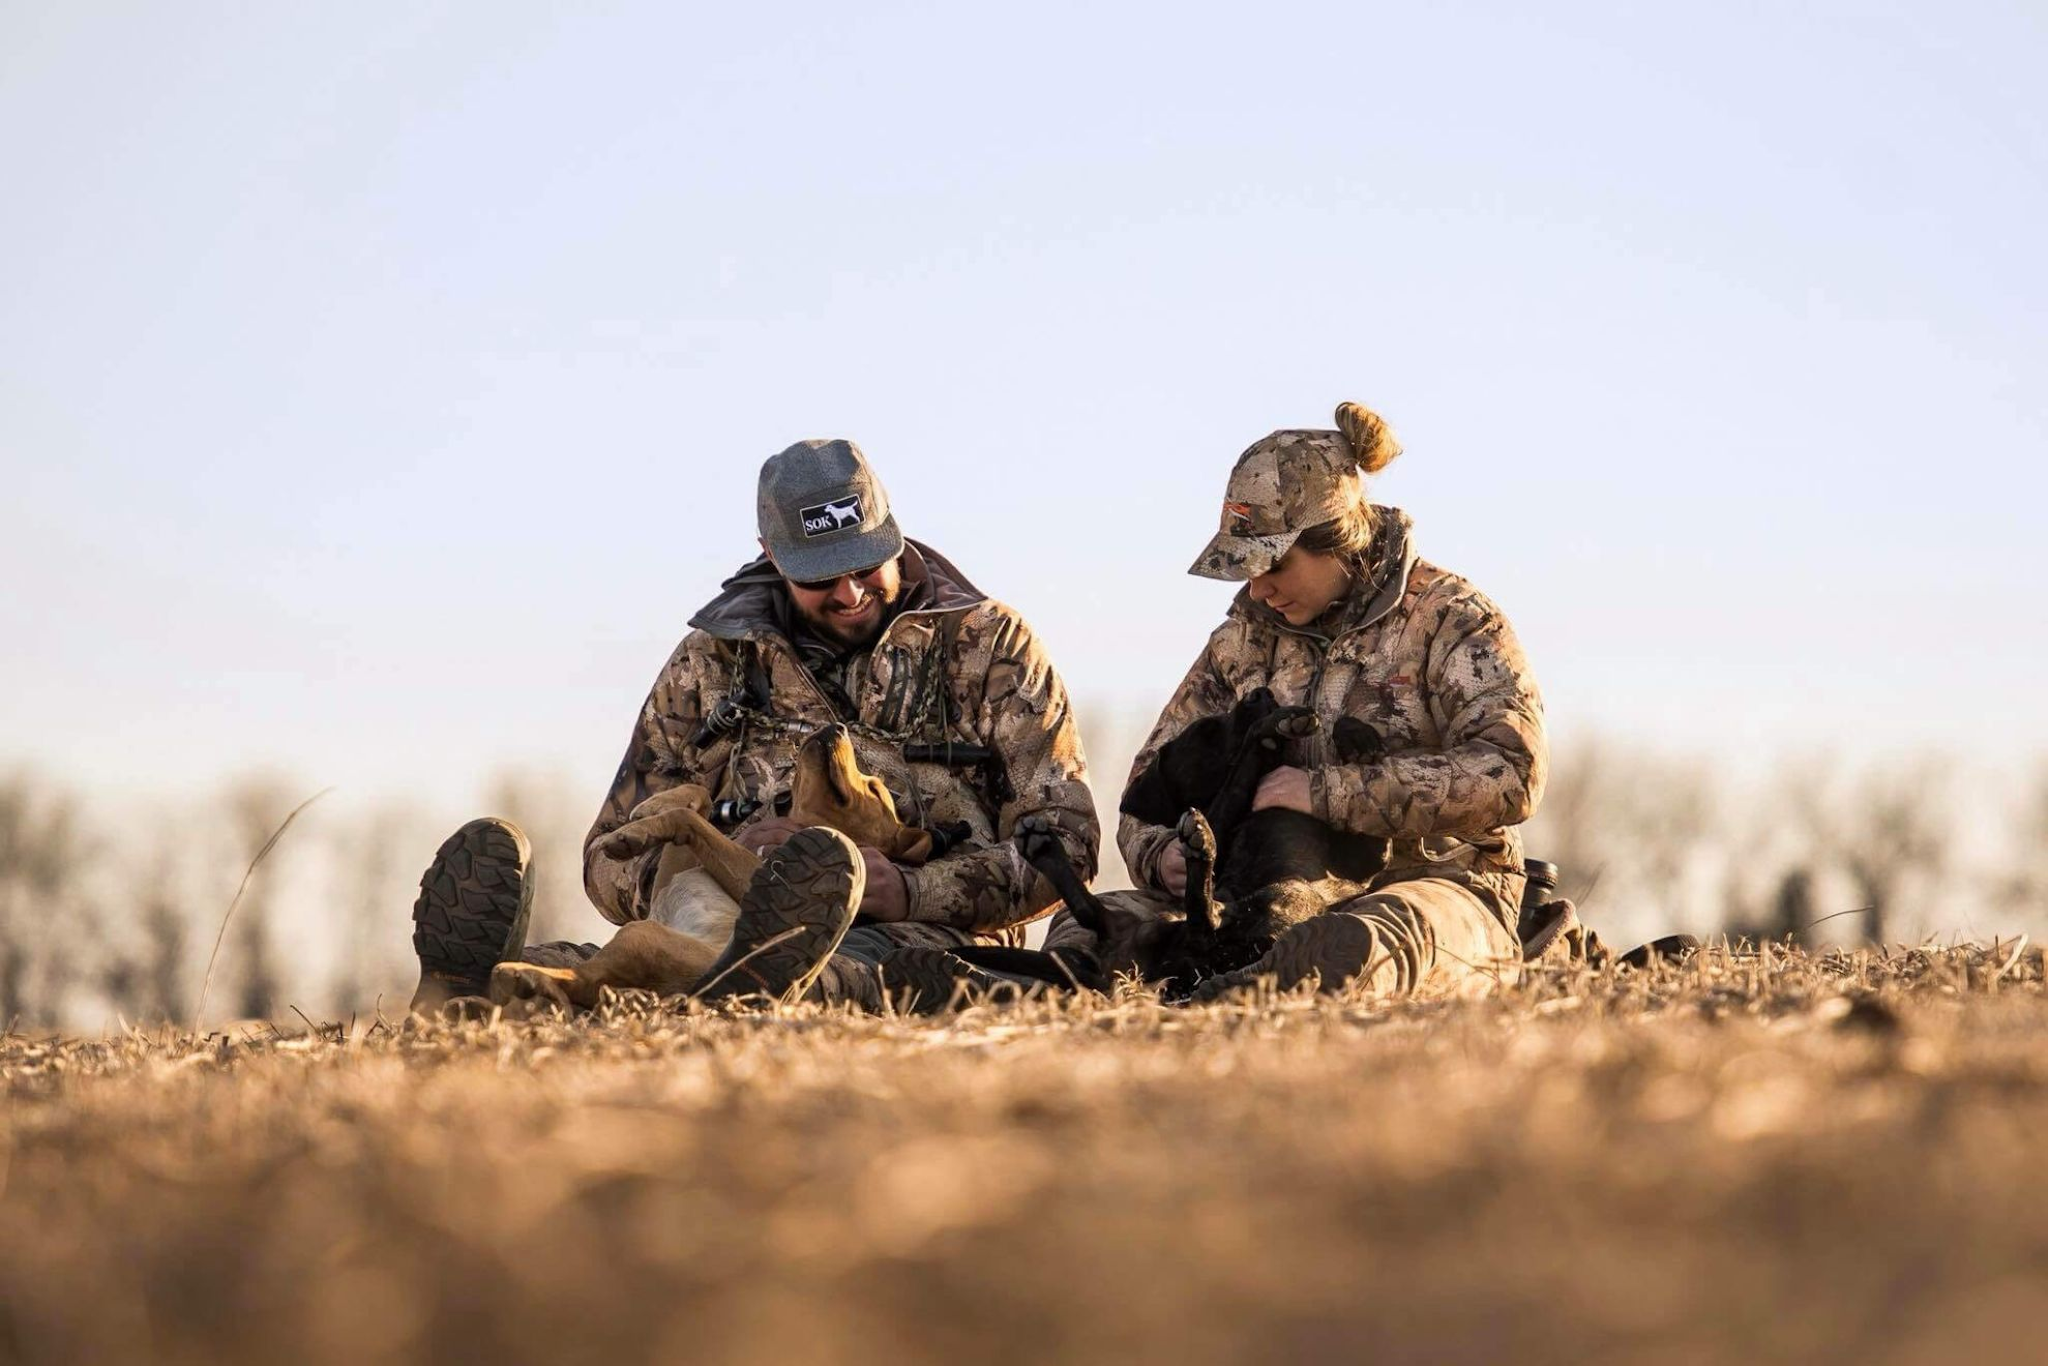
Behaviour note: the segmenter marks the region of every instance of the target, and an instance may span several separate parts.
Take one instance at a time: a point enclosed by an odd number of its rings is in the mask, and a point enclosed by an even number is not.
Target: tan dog
[[[720,832],[707,818],[712,798],[701,786],[687,785],[648,798],[633,810],[630,822],[604,837],[601,850],[612,857],[628,857],[662,847],[652,900],[669,911],[670,925],[647,919],[624,925],[596,955],[572,970],[509,961],[494,968],[490,986],[491,1001],[505,1006],[524,1000],[584,1008],[596,1006],[605,987],[651,990],[662,996],[685,994],[697,987],[730,940],[733,920],[762,859]],[[919,866],[929,858],[934,840],[928,831],[902,823],[885,783],[860,769],[847,728],[833,724],[810,734],[799,749],[792,788],[790,818],[800,826],[830,826],[861,846],[876,848],[894,862]]]

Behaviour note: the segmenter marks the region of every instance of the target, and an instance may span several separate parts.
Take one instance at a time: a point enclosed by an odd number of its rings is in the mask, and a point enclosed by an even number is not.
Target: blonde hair
[[[1360,473],[1368,475],[1378,473],[1402,453],[1402,448],[1381,416],[1357,403],[1347,401],[1337,406],[1335,419]],[[1295,543],[1311,553],[1359,558],[1369,549],[1377,528],[1371,504],[1361,489],[1358,499],[1337,518],[1304,529]]]

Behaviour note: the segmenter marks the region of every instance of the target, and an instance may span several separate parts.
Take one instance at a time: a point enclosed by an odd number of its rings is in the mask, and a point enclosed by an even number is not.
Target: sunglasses
[[[873,586],[875,577],[881,574],[893,561],[884,561],[883,563],[866,569],[847,573],[820,580],[788,580],[792,586],[811,592],[824,592],[834,589],[844,579],[853,578],[869,586]]]

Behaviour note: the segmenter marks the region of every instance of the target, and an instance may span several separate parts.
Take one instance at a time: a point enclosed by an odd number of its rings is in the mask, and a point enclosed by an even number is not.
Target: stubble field
[[[1183,1011],[1136,992],[1111,1001],[975,1009],[940,1020],[670,1011],[628,1000],[586,1020],[193,1036],[143,1032],[91,1040],[7,1037],[0,1055],[0,1361],[429,1362],[1260,1360],[1890,1363],[2048,1358],[2048,1195],[2039,1161],[2048,1127],[2048,1005],[2039,950],[2010,945],[1817,956],[1703,954],[1682,968],[1548,972],[1491,1001],[1379,1004],[1289,996]]]

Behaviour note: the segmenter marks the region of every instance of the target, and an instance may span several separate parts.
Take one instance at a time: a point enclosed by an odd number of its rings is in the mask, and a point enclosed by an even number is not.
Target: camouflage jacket
[[[1326,722],[1318,733],[1294,744],[1286,762],[1309,770],[1315,815],[1343,829],[1393,838],[1392,862],[1377,882],[1448,876],[1480,892],[1513,929],[1522,887],[1519,824],[1534,813],[1548,764],[1539,692],[1509,624],[1496,607],[1463,579],[1414,557],[1408,516],[1395,508],[1378,508],[1379,528],[1351,595],[1311,628],[1294,628],[1242,591],[1165,708],[1132,767],[1134,779],[1160,747],[1199,718],[1227,711],[1240,696],[1268,686],[1283,705],[1308,705]],[[1124,815],[1118,842],[1135,882],[1157,888],[1158,859],[1174,834]],[[1329,752],[1330,722],[1347,714],[1369,722],[1386,743],[1386,756],[1363,764],[1335,764]]]
[[[597,855],[592,847],[648,796],[685,783],[700,783],[716,797],[761,803],[763,808],[729,830],[765,819],[790,788],[797,744],[821,724],[848,722],[862,766],[888,783],[905,818],[931,827],[964,822],[967,840],[920,869],[905,868],[910,918],[982,933],[1009,930],[1050,910],[1058,896],[1009,842],[1018,820],[1033,813],[1051,821],[1083,876],[1092,876],[1100,840],[1078,731],[1064,685],[1033,633],[1013,609],[987,598],[935,550],[909,541],[904,555],[904,599],[871,648],[837,660],[791,628],[791,604],[777,573],[763,556],[728,579],[664,666],[643,706],[623,761],[585,845],[585,886],[592,903],[614,924],[646,917],[658,850],[621,861]],[[1002,775],[904,760],[903,743],[945,741],[989,747],[1001,759]],[[734,699],[725,733],[713,733],[705,724],[724,700]]]

